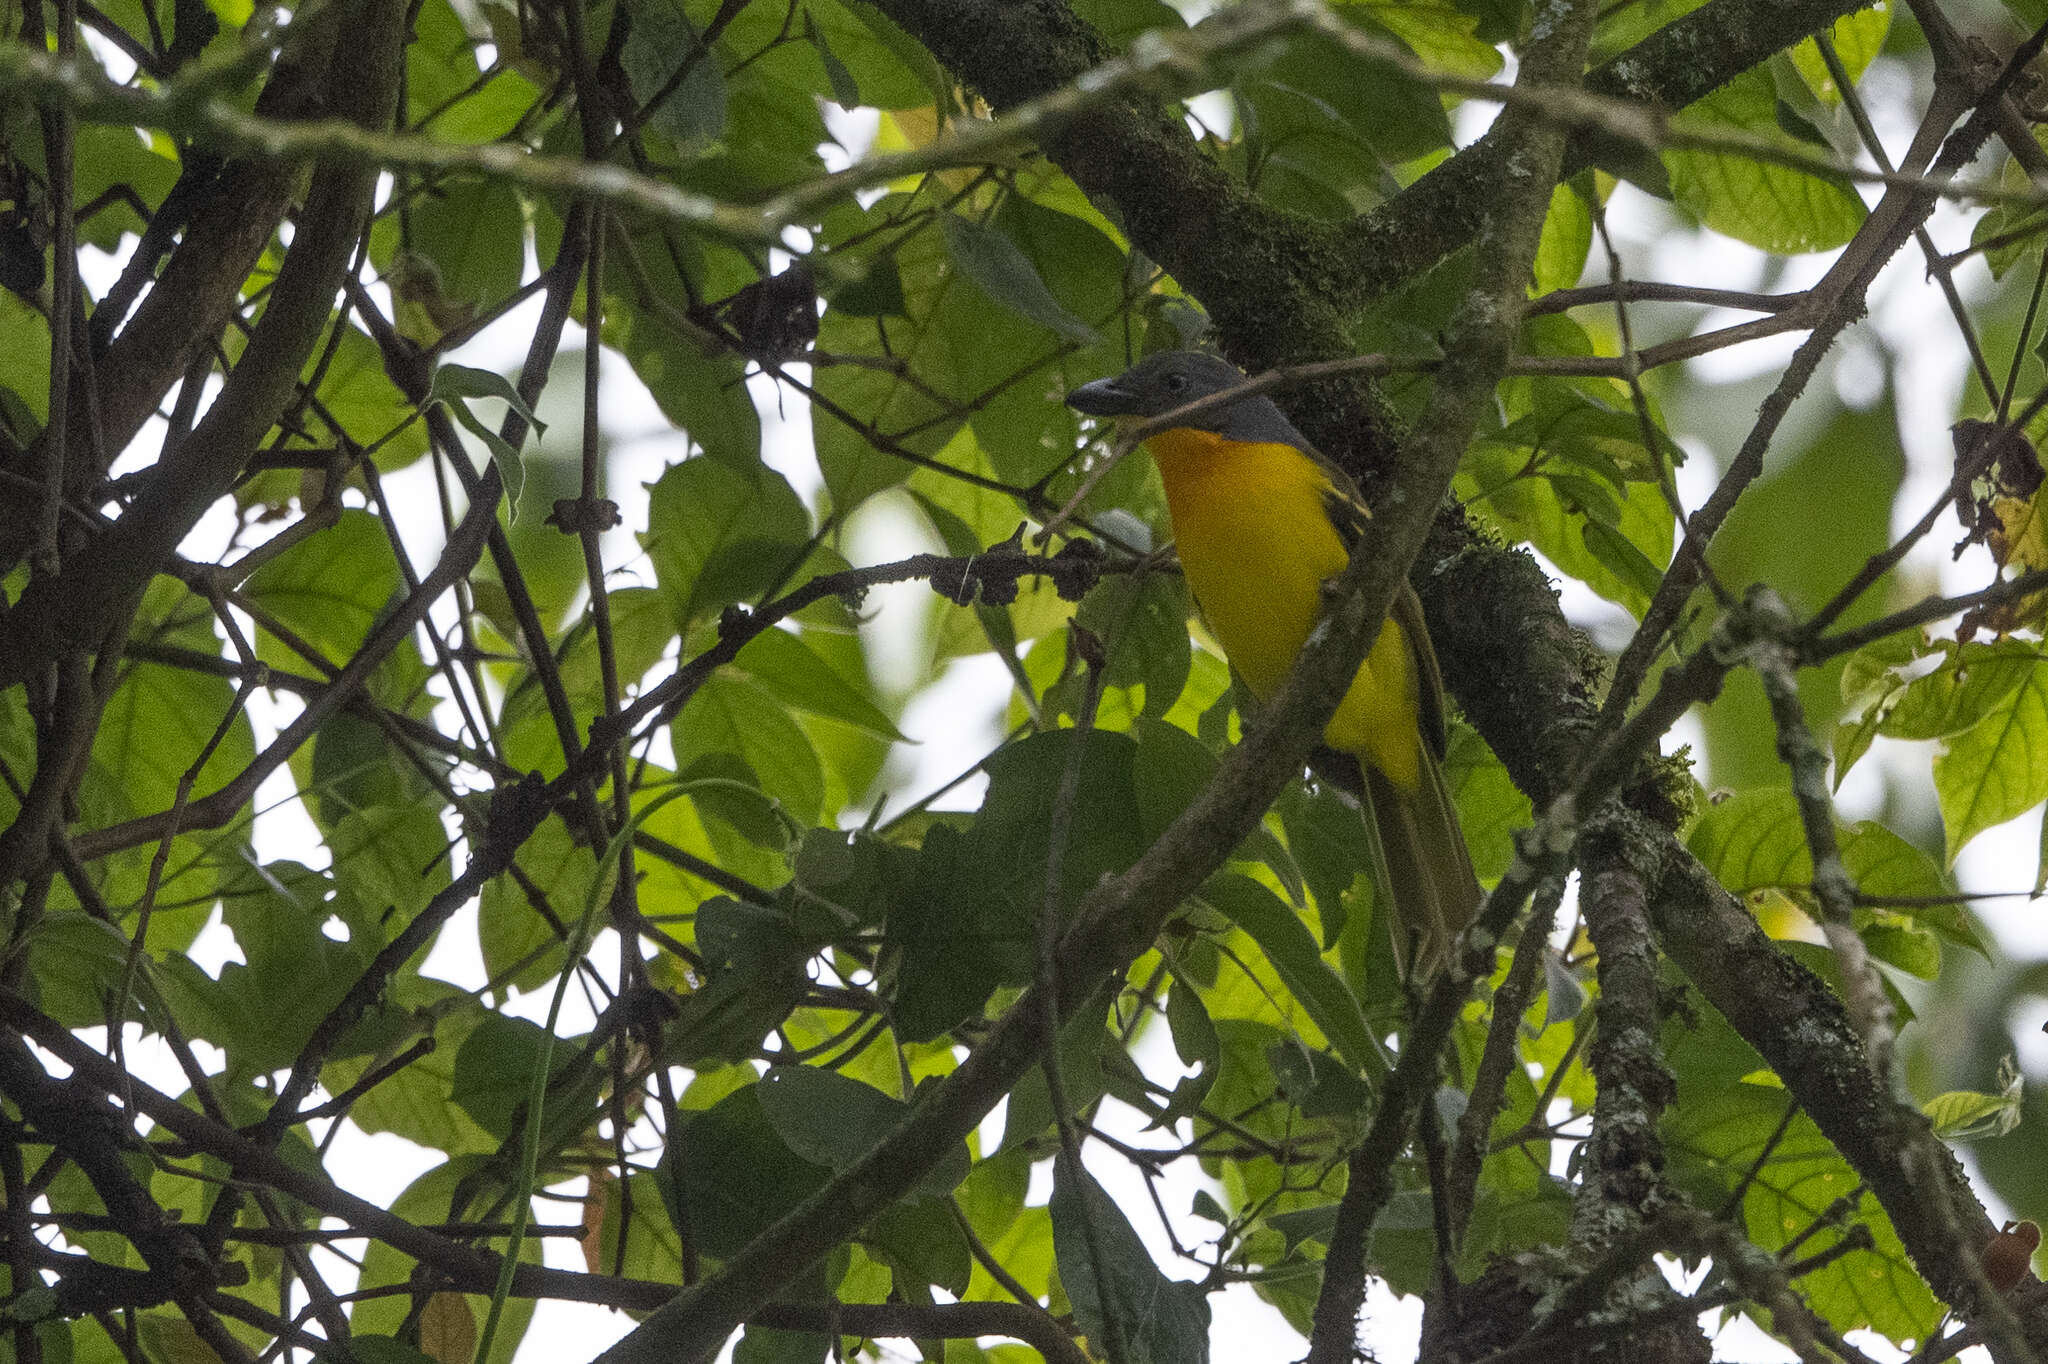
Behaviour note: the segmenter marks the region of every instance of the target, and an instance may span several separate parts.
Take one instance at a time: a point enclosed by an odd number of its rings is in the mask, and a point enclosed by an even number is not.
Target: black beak
[[[1065,399],[1067,405],[1085,414],[1097,416],[1129,415],[1136,410],[1135,395],[1123,386],[1120,378],[1107,378],[1085,384],[1068,393]]]

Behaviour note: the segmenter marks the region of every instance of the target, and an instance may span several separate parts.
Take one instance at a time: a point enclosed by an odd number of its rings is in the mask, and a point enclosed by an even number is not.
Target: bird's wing
[[[1402,581],[1390,609],[1390,619],[1402,627],[1417,676],[1418,727],[1429,750],[1440,761],[1447,750],[1446,718],[1440,669],[1418,599],[1410,583]],[[1349,553],[1360,536],[1370,512],[1348,481],[1339,475],[1325,491],[1323,500],[1325,512]]]
[[[1425,623],[1420,602],[1410,583],[1404,579],[1400,585],[1390,609],[1390,617],[1401,624],[1418,673],[1418,727],[1429,750],[1441,762],[1447,751],[1447,727],[1441,673],[1431,638]]]

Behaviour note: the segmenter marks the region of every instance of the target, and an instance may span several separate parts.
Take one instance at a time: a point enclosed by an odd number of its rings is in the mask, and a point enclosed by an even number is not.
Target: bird
[[[1161,472],[1179,562],[1197,606],[1236,674],[1255,699],[1266,700],[1280,688],[1321,613],[1325,581],[1342,570],[1370,512],[1356,485],[1317,450],[1269,397],[1254,394],[1148,434],[1144,442]],[[1439,668],[1415,592],[1404,578],[1385,624],[1329,722],[1311,763],[1318,776],[1350,794],[1366,815],[1369,866],[1377,864],[1376,887],[1385,888],[1396,960],[1406,981],[1427,979],[1484,898],[1441,766],[1448,740]],[[1084,414],[1127,422],[1153,419],[1246,382],[1246,374],[1222,358],[1190,349],[1154,353],[1119,375],[1083,384],[1066,394],[1066,404]]]

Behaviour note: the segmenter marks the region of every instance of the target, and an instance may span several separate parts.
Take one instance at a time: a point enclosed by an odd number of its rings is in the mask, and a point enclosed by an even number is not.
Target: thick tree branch
[[[1639,819],[1617,814],[1614,823],[1591,828],[1580,840],[1581,909],[1598,955],[1599,990],[1588,1064],[1597,1082],[1592,1134],[1582,1158],[1587,1173],[1575,1201],[1575,1244],[1598,1250],[1657,1215],[1670,1196],[1662,1181],[1664,1153],[1657,1122],[1677,1091],[1659,1046],[1658,954],[1650,931],[1644,876],[1630,861],[1631,851],[1659,833]]]
[[[1662,27],[1635,46],[1586,73],[1585,90],[1670,112],[1699,100],[1732,78],[1869,3],[1863,0],[1714,0]],[[1378,299],[1437,264],[1469,241],[1508,166],[1509,151],[1496,128],[1359,222],[1346,241],[1360,271],[1354,303]],[[1576,136],[1564,160],[1566,176],[1596,162],[1601,149],[1596,137]]]
[[[99,412],[99,449],[77,424],[64,433],[67,498],[87,502],[110,461],[128,446],[170,389],[226,325],[249,275],[281,222],[299,177],[295,167],[260,157],[221,165],[216,157],[194,151],[173,190],[159,207],[120,282],[94,312],[89,324],[96,360],[91,372],[75,375],[70,386],[73,402]],[[307,14],[256,101],[256,117],[285,122],[322,109],[343,6]],[[11,562],[25,545],[28,527],[9,502],[0,501],[0,562]],[[152,286],[117,338],[113,330],[145,282]],[[53,62],[42,53],[16,48],[7,57]],[[149,272],[169,252],[162,276],[150,283]],[[172,240],[182,227],[184,239],[173,253]]]
[[[0,626],[0,688],[22,681],[65,650],[95,643],[115,619],[126,612],[214,500],[228,491],[260,441],[284,410],[311,349],[326,326],[375,189],[376,172],[365,166],[328,164],[316,174],[299,231],[241,361],[199,426],[150,470],[140,493],[115,525],[68,559],[60,576],[35,582]],[[335,112],[367,127],[383,127],[391,118],[404,26],[400,0],[358,0],[348,18],[349,40],[338,44],[329,83]]]
[[[1401,450],[1390,486],[1407,492],[1406,515],[1424,516],[1439,503],[1483,411],[1489,408],[1517,334],[1536,248],[1566,146],[1565,130],[1545,123],[1525,108],[1511,108],[1503,114],[1501,131],[1513,170],[1498,189],[1493,212],[1480,236],[1475,278],[1446,331],[1445,360],[1427,406]],[[1348,1163],[1346,1188],[1330,1235],[1307,1364],[1345,1364],[1354,1356],[1357,1318],[1363,1304],[1371,1228],[1393,1192],[1393,1168],[1428,1094],[1436,1086],[1440,1051],[1474,981],[1491,974],[1495,949],[1521,905],[1512,873],[1497,887],[1430,988],[1429,998],[1406,1035],[1396,1070],[1383,1087],[1371,1125]],[[1590,0],[1547,0],[1532,18],[1537,39],[1526,48],[1517,83],[1536,90],[1576,86],[1599,7]]]

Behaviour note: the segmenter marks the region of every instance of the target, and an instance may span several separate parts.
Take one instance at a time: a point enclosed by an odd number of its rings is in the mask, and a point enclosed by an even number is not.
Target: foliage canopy
[[[1744,1313],[1809,1360],[1963,1329],[2009,1359],[2048,1349],[2048,1315],[1982,1200],[2029,1212],[2048,1199],[2007,1023],[2043,990],[2038,969],[1999,965],[1951,870],[1971,842],[2048,801],[2048,537],[2041,508],[2043,143],[2029,129],[2039,12],[1796,0],[1322,0],[1218,7],[1195,23],[1159,0],[305,0],[0,0],[0,1017],[1,1348],[23,1364],[511,1361],[541,1300],[611,1305],[636,1323],[605,1360],[778,1360],[890,1347],[948,1359],[1206,1359],[1216,1295],[1247,1283],[1329,1362],[1350,1359],[1366,1280],[1423,1297],[1426,1358],[1576,1357],[1604,1345],[1703,1360],[1709,1311]],[[1159,479],[1142,457],[1115,462],[1060,396],[1149,352],[1203,343],[1283,382],[1275,394],[1378,508],[1309,665],[1341,677],[1410,557],[1456,706],[1449,772],[1490,906],[1443,977],[1401,981],[1346,797],[1300,778],[1315,698],[1246,706],[1174,573]],[[978,658],[1008,678],[1000,729],[980,750],[915,760],[921,721]],[[1922,308],[1973,357],[1962,395],[1911,387],[1899,328],[1856,326],[1872,299]],[[432,1153],[395,1199],[351,1156],[369,1133]],[[1902,449],[1937,402],[1958,425],[1940,478],[1912,482]],[[1789,360],[1740,379],[1691,361],[1796,336]],[[644,394],[671,435],[628,441],[616,414]],[[2040,867],[2000,867],[1995,892],[2048,886]],[[578,1247],[579,1270],[543,1264],[545,1238]],[[1672,1287],[1656,1257],[1713,1269]],[[1699,749],[1659,752],[1688,712]]]

